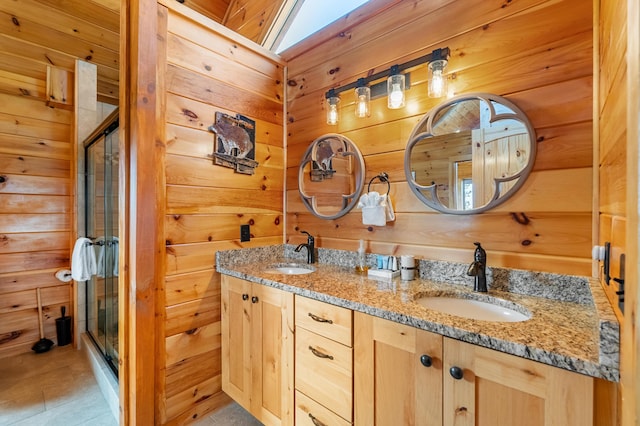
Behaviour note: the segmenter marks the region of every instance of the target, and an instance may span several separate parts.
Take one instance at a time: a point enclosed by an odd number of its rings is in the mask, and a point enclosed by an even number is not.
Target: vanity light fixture
[[[338,104],[340,100],[339,94],[345,91],[355,89],[355,116],[362,118],[370,116],[370,99],[388,95],[387,105],[389,109],[399,109],[405,105],[405,92],[410,86],[410,73],[401,73],[405,70],[410,69],[422,64],[428,63],[429,76],[428,83],[428,97],[440,97],[446,95],[447,81],[444,72],[450,52],[449,47],[437,49],[426,55],[401,64],[393,65],[390,69],[376,73],[345,85],[328,90],[325,94],[327,111],[327,124],[334,125],[338,123]],[[379,81],[387,77],[385,81]],[[378,81],[374,85],[370,83]]]
[[[338,106],[340,99],[336,93],[334,89],[330,89],[326,94],[326,98],[327,114],[326,120],[327,124],[332,125],[337,125],[339,117],[338,110]]]
[[[361,118],[365,118],[370,116],[370,106],[371,90],[368,86],[364,78],[360,78],[357,82],[357,85],[354,91],[355,97],[355,113],[356,117]]]
[[[447,79],[444,72],[448,62],[445,55],[443,58],[440,50],[434,52],[438,52],[438,54],[434,56],[428,66],[429,73],[428,78],[428,96],[431,98],[438,98],[447,94]]]
[[[398,109],[404,107],[405,103],[405,76],[399,72],[398,65],[393,65],[390,70],[390,75],[387,80],[388,106],[389,109]]]

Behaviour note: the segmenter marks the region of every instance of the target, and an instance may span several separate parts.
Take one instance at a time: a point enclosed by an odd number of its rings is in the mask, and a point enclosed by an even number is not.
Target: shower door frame
[[[118,378],[118,359],[120,355],[116,346],[118,342],[118,320],[119,316],[118,289],[118,275],[114,273],[108,274],[109,270],[114,271],[105,265],[105,294],[110,289],[111,297],[115,293],[116,302],[111,304],[110,310],[105,298],[105,317],[103,323],[104,338],[94,335],[92,320],[97,322],[94,328],[98,329],[100,324],[100,309],[96,302],[93,315],[90,311],[93,303],[89,287],[97,282],[96,276],[92,276],[90,280],[85,282],[86,288],[85,296],[86,332],[114,374]],[[85,235],[93,240],[95,245],[105,244],[100,249],[109,250],[115,242],[112,237],[119,237],[118,232],[112,232],[102,240],[98,242],[98,235],[91,235],[90,226],[94,222],[90,216],[91,211],[90,200],[90,186],[91,180],[89,174],[90,148],[104,139],[105,145],[102,152],[107,157],[106,147],[107,139],[112,136],[110,153],[119,151],[119,144],[118,135],[119,125],[118,110],[116,109],[84,143],[84,158],[85,164],[84,189],[85,201],[84,210],[85,220],[84,227]],[[118,202],[112,202],[113,194],[119,196],[119,182],[113,184],[112,180],[113,176],[119,179],[118,165],[114,170],[113,166],[107,167],[105,163],[103,196],[105,205],[103,223],[105,230],[119,227],[118,221],[113,219],[113,214],[106,214],[108,210],[118,212],[119,207]],[[115,329],[115,334],[109,338],[108,332],[112,334]],[[118,260],[112,257],[113,261]]]

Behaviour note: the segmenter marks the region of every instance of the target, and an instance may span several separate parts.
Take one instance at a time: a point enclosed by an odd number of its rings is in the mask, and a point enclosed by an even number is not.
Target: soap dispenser
[[[361,239],[357,253],[356,264],[355,268],[356,272],[362,274],[367,273],[368,267],[366,263],[366,257],[364,240]]]

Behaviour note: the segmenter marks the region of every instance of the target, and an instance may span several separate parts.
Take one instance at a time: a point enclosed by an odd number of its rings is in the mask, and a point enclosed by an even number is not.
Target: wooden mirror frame
[[[435,210],[444,213],[459,215],[465,215],[481,213],[487,211],[508,200],[524,184],[534,165],[537,145],[536,137],[534,129],[524,112],[511,102],[500,96],[487,93],[471,93],[453,97],[438,105],[428,112],[413,129],[406,148],[404,161],[405,175],[410,188],[420,201]],[[489,107],[490,113],[490,123],[502,120],[516,120],[522,122],[528,132],[530,153],[526,166],[513,175],[504,178],[494,177],[494,194],[487,203],[479,207],[467,210],[455,209],[445,206],[438,197],[436,184],[426,186],[418,184],[413,176],[411,165],[411,154],[413,147],[421,141],[438,135],[433,135],[433,119],[438,116],[439,112],[456,103],[473,100],[479,100],[486,103]],[[503,105],[514,112],[497,114],[492,102]],[[500,190],[502,182],[516,181],[501,197]],[[425,129],[422,133],[419,129]]]
[[[314,215],[319,218],[330,220],[339,218],[347,214],[357,203],[364,186],[365,172],[365,165],[363,156],[355,144],[349,139],[342,135],[334,133],[330,133],[319,137],[312,142],[306,150],[303,156],[299,167],[298,180],[298,189],[304,206]],[[342,153],[342,157],[352,156],[356,159],[355,182],[355,191],[349,194],[342,194],[342,207],[336,207],[340,210],[334,214],[324,214],[319,211],[317,204],[316,196],[308,194],[304,189],[304,176],[306,164],[313,164],[317,147],[319,143],[329,139],[335,139],[345,144],[348,149]]]

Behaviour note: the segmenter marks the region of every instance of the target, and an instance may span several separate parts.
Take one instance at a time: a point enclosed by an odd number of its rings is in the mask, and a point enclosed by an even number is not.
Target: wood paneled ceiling
[[[0,92],[38,98],[45,101],[45,84],[48,65],[72,71],[77,57],[97,65],[99,101],[116,104],[118,100],[119,46],[119,20],[120,0],[0,0]],[[176,0],[260,44],[264,41],[273,23],[285,4],[297,3],[290,0]]]

